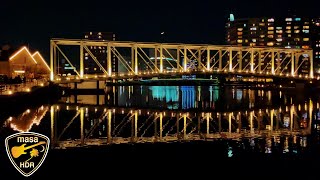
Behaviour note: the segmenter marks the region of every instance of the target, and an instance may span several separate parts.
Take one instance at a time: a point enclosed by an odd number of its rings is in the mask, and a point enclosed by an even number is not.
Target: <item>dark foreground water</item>
[[[54,104],[40,104],[15,113],[2,112],[0,116],[2,124],[1,130],[0,163],[0,178],[24,179],[9,162],[4,147],[4,138],[16,132],[24,132],[29,131],[42,133],[50,137],[52,144],[47,157],[40,169],[27,179],[46,179],[50,178],[63,179],[69,177],[73,179],[86,177],[95,179],[100,178],[164,179],[201,178],[221,178],[225,179],[240,178],[252,179],[267,178],[301,179],[301,177],[319,177],[317,173],[320,152],[319,139],[319,99],[317,93],[309,93],[290,91],[272,91],[248,89],[222,88],[210,86],[203,87],[185,86],[181,87],[169,86],[155,86],[149,87],[140,86],[136,87],[126,87],[108,88],[105,95],[83,95],[63,97],[60,101]]]

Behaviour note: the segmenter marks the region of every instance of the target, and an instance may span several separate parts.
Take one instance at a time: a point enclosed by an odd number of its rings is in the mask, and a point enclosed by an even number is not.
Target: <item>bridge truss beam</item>
[[[183,44],[155,43],[132,42],[110,41],[100,41],[69,39],[52,39],[50,42],[50,64],[51,74],[50,79],[55,81],[55,77],[59,74],[59,55],[61,54],[63,58],[67,60],[76,73],[76,77],[82,79],[91,74],[86,74],[84,61],[88,61],[88,59],[84,59],[84,53],[89,54],[94,62],[100,70],[95,73],[95,75],[102,75],[105,77],[112,77],[121,75],[131,75],[152,74],[156,75],[166,73],[180,73],[193,71],[230,73],[243,74],[249,73],[253,74],[261,74],[279,77],[282,76],[313,78],[313,59],[312,50],[300,49],[271,48],[269,47],[240,47],[212,45]],[[79,60],[71,61],[60,48],[62,46],[79,46]],[[105,59],[98,59],[90,49],[93,47],[104,48],[103,52],[106,53],[106,64],[100,64]],[[118,67],[122,67],[115,73],[111,67],[119,62]]]

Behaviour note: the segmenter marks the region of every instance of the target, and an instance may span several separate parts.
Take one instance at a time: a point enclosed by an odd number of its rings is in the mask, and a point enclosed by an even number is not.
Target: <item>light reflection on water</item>
[[[231,88],[222,90],[213,86],[202,87],[188,86],[156,86],[146,87],[140,86],[138,87],[124,87],[112,88],[111,92],[106,91],[106,95],[83,95],[66,97],[62,98],[60,103],[53,105],[45,105],[32,109],[28,109],[20,114],[11,116],[5,119],[4,127],[9,133],[31,131],[40,132],[51,137],[52,145],[58,148],[75,147],[91,145],[101,145],[125,143],[143,143],[189,141],[213,141],[224,138],[228,145],[228,156],[232,157],[236,152],[248,151],[267,153],[279,152],[284,153],[299,153],[309,146],[309,134],[320,129],[317,121],[320,120],[319,102],[309,99],[302,101],[295,97],[282,92],[273,92],[269,91]]]

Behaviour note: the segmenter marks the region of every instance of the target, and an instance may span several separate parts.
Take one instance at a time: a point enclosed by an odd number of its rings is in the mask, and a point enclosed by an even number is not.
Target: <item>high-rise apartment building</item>
[[[101,69],[90,55],[88,52],[84,52],[84,73],[87,74],[99,74],[103,73],[102,69]],[[105,46],[90,46],[88,47],[91,52],[96,58],[103,67],[107,70],[107,47]],[[114,41],[115,39],[115,34],[111,32],[86,32],[84,36],[84,38],[89,40],[106,41]],[[118,72],[118,63],[116,60],[115,56],[112,56],[112,72]]]
[[[231,45],[242,46],[257,46],[278,47],[291,48],[314,49],[314,67],[319,70],[320,67],[320,19],[316,19],[306,18],[294,16],[289,16],[285,18],[264,17],[262,18],[249,18],[235,19],[233,14],[231,14],[227,22],[226,27],[226,40],[227,44]],[[306,63],[305,66],[309,66]]]
[[[320,18],[315,18],[313,19],[312,20],[312,29],[311,27],[312,32],[311,33],[312,47],[314,55],[314,62],[317,62],[317,66],[315,66],[315,72],[320,73]]]
[[[264,46],[275,47],[298,48],[302,48],[307,49],[311,47],[310,34],[310,27],[311,23],[308,18],[290,17],[284,19],[268,18],[255,18],[235,19],[230,17],[227,23],[226,29],[227,29],[226,39],[228,44],[232,45],[245,46]]]

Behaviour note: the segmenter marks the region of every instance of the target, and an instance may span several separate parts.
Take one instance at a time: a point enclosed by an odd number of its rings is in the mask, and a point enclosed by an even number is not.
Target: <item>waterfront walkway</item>
[[[26,83],[14,84],[0,84],[0,95],[11,95],[18,92],[31,92],[33,87],[38,86],[42,86],[40,87],[47,86],[49,83],[47,79],[39,79],[37,80],[35,79],[31,81],[27,81]]]

